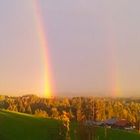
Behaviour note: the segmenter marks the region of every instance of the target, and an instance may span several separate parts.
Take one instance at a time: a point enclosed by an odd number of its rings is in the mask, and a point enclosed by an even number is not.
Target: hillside
[[[55,140],[60,139],[58,133],[59,135],[59,125],[61,123],[55,120],[49,119],[37,118],[31,115],[22,114],[20,113],[16,113],[5,111],[0,111],[0,140]]]
[[[52,119],[48,119],[38,118],[34,116],[21,113],[18,113],[0,110],[0,140],[62,140],[62,137],[59,136],[59,130],[60,122]],[[125,140],[123,139],[132,140],[138,140],[140,139],[140,135],[136,133],[132,132],[127,132],[122,130],[112,129],[108,129],[106,133],[107,133],[107,137],[106,139],[104,135],[105,133],[104,128],[98,128],[96,132],[96,138],[99,140],[107,140],[105,139],[112,140]],[[81,138],[74,135],[74,130],[76,129],[77,125],[77,123],[72,123],[71,126],[71,140],[73,140],[77,139],[82,140]]]

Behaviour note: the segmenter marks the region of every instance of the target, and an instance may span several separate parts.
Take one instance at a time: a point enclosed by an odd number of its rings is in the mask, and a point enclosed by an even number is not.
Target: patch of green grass
[[[97,131],[97,136],[98,140],[139,140],[140,138],[140,134],[133,132],[128,132],[123,130],[115,129],[107,129],[106,132],[106,138],[105,135],[105,129],[103,128],[98,128]]]
[[[59,138],[59,130],[60,122],[56,120],[50,119],[48,119],[38,118],[31,115],[21,114],[23,113],[17,113],[5,111],[0,111],[0,140],[58,140]]]
[[[95,133],[96,140],[140,140],[140,134],[139,134],[135,132],[130,132],[123,130],[117,129],[113,129],[107,128],[105,133],[105,128],[101,127],[97,127],[96,130],[96,135]],[[74,129],[75,131],[77,126],[78,128],[78,124],[75,122],[74,121],[71,125],[71,136],[72,140],[79,140],[81,139],[77,137],[79,136],[75,136],[74,131]],[[105,135],[106,132],[106,137]]]

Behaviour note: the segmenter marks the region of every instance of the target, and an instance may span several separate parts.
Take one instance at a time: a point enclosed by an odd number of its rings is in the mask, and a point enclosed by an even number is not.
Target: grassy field
[[[97,136],[98,140],[140,140],[140,135],[138,133],[132,132],[127,132],[122,130],[112,129],[107,129],[106,134],[106,139],[105,136],[105,132],[104,128],[98,128],[97,131]]]
[[[5,111],[0,111],[0,140],[59,140],[57,139],[61,140],[59,136],[59,128],[60,122],[52,119],[48,119],[38,118],[31,115],[21,114],[23,113],[17,113]],[[96,133],[97,140],[140,140],[140,135],[136,133],[132,133],[120,130],[112,129],[107,129],[107,138],[105,138],[105,133],[104,128],[98,128],[97,131],[97,135]],[[74,130],[76,129],[77,125],[77,123],[72,123],[71,128],[71,140],[78,140],[77,136],[74,135]]]
[[[96,140],[140,140],[140,134],[139,134],[136,132],[129,132],[124,130],[116,129],[109,129],[111,128],[106,129],[106,130],[105,132],[105,128],[101,127],[97,127],[96,130],[96,135],[95,133]],[[72,140],[81,140],[85,139],[85,140],[87,139],[82,136],[82,138],[78,138],[78,137],[74,135],[74,128],[76,131],[77,123],[72,123],[71,126],[72,130],[71,128],[71,136]],[[105,135],[106,133],[106,137]]]
[[[59,139],[59,127],[60,122],[55,120],[49,119],[37,118],[31,115],[22,114],[20,113],[16,113],[5,111],[0,111],[0,140],[55,140]]]

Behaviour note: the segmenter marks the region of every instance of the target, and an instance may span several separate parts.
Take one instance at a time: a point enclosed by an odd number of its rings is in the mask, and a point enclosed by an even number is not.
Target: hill
[[[31,115],[27,115],[22,113],[17,113],[6,111],[2,111],[1,109],[0,114],[0,140],[57,140],[62,138],[59,138],[59,128],[60,122],[52,119],[49,119],[37,118]]]

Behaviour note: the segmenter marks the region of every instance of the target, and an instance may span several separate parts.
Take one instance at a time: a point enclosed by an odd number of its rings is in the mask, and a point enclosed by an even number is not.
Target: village
[[[87,126],[96,126],[110,128],[122,129],[128,131],[132,131],[136,129],[136,126],[125,119],[111,118],[112,119],[108,119],[104,121],[100,121],[86,120],[84,124]]]

